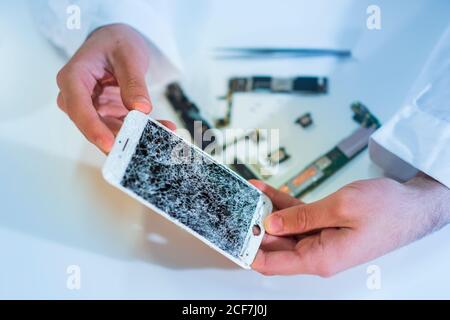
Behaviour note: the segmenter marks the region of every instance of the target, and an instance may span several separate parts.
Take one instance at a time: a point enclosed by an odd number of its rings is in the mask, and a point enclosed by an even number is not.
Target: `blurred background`
[[[40,32],[41,17],[33,0],[2,0],[0,4],[0,246],[0,298],[133,298],[281,299],[410,298],[450,298],[450,287],[448,246],[450,235],[444,230],[402,249],[328,279],[310,276],[266,277],[241,269],[194,238],[106,183],[99,172],[106,157],[87,142],[65,115],[56,107],[56,74],[68,58]],[[450,20],[450,2],[443,0],[316,1],[296,0],[223,1],[191,0],[172,2],[173,27],[183,68],[179,81],[191,100],[195,101],[205,116],[212,121],[224,114],[223,101],[217,98],[226,94],[227,80],[232,76],[267,74],[280,77],[304,74],[327,76],[330,82],[330,93],[320,97],[297,97],[290,95],[243,95],[236,98],[233,116],[236,126],[249,117],[249,110],[270,110],[262,113],[250,112],[256,124],[282,126],[286,119],[293,121],[296,114],[313,110],[315,126],[313,131],[292,133],[292,140],[299,142],[294,165],[300,169],[351,132],[356,126],[351,119],[350,102],[362,100],[383,123],[401,106],[432,48]],[[216,47],[252,47],[323,47],[352,50],[351,59],[338,59],[332,57],[269,59],[217,59],[211,52]],[[370,160],[366,151],[305,198],[308,202],[323,197],[353,180],[379,176],[383,174]],[[150,85],[155,118],[167,118],[183,125],[163,95],[164,86]],[[368,30],[366,8],[373,3],[381,8],[382,30]],[[380,267],[382,288],[372,291],[367,285],[369,265]],[[71,289],[67,283],[73,269],[75,265],[80,272],[80,289]]]

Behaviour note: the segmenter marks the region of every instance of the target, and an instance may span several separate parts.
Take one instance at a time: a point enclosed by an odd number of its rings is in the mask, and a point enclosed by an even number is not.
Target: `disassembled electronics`
[[[379,126],[380,125],[377,118],[371,114],[369,110],[361,103],[357,102],[356,102],[351,105],[351,108],[354,113],[353,118],[356,122],[360,123],[362,127],[366,127],[366,128],[378,125]]]
[[[262,140],[265,140],[265,138],[263,134],[262,134],[260,129],[254,129],[256,130],[251,130],[253,131],[249,134],[245,136],[245,139],[251,139],[254,143],[258,143]]]
[[[296,123],[300,125],[304,128],[306,128],[313,124],[313,122],[312,117],[310,113],[307,113],[303,115],[296,120]]]
[[[242,177],[247,180],[254,179],[258,179],[258,178],[246,164],[242,163],[241,164],[237,158],[235,158],[233,164],[230,165],[230,168]]]
[[[356,102],[351,105],[354,120],[361,126],[347,137],[343,139],[333,148],[308,165],[301,171],[278,189],[295,197],[300,197],[312,190],[348,163],[367,147],[370,137],[381,125],[377,118],[361,102]],[[300,92],[323,93],[327,91],[327,79],[315,77],[302,77],[291,79],[280,79],[268,77],[253,77],[249,78],[234,78],[230,80],[227,98],[231,110],[232,96],[234,92],[266,91],[271,92]],[[268,153],[254,154],[249,164],[236,158],[230,166],[234,171],[246,179],[255,179],[273,176],[277,171],[277,165],[282,163],[291,158],[284,146]],[[200,120],[202,136],[206,130],[213,128],[201,115],[196,105],[187,98],[178,84],[173,83],[167,87],[166,96],[183,121],[186,127],[193,137],[196,129],[194,123]],[[231,145],[242,145],[246,141],[250,142],[256,146],[261,141],[266,139],[259,129],[255,129],[223,145],[224,152]],[[305,128],[313,124],[312,114],[308,112],[298,118],[295,122]],[[201,148],[205,149],[211,142],[202,140]],[[228,112],[228,120],[224,119],[222,125],[228,124],[229,118]]]
[[[287,151],[285,147],[280,147],[268,153],[265,153],[257,147],[255,148],[256,144],[252,146],[243,146],[249,148],[246,150],[247,154],[242,153],[242,154],[237,153],[236,159],[243,163],[242,168],[234,168],[237,173],[242,174],[237,169],[243,170],[251,172],[253,178],[263,179],[264,180],[277,174],[279,169],[279,165],[285,162],[292,157]],[[257,152],[251,152],[251,150],[255,151]],[[242,147],[242,143],[240,146]],[[240,157],[244,156],[244,158]]]
[[[257,144],[261,141],[266,140],[265,132],[264,132],[260,129],[255,129],[245,130],[249,132],[239,136],[235,136],[231,141],[226,141],[226,143],[222,145],[222,148],[224,152],[228,147],[229,147],[236,144],[241,141],[244,140],[249,140],[253,142],[255,144]]]
[[[278,78],[267,76],[256,76],[252,77],[239,77],[230,79],[228,85],[228,91],[225,98],[227,101],[227,110],[224,118],[220,119],[216,122],[216,127],[222,127],[226,126],[230,123],[233,95],[234,93],[251,92],[287,93],[316,94],[324,94],[328,92],[328,80],[326,77],[306,76],[291,78]]]
[[[184,125],[191,135],[191,136],[201,149],[203,150],[209,145],[215,141],[215,137],[212,136],[210,141],[206,141],[203,137],[206,130],[212,129],[212,127],[202,116],[197,106],[187,98],[183,91],[178,83],[172,83],[167,86],[165,94],[170,103],[174,109],[180,117]],[[201,133],[201,143],[197,143],[194,138],[195,138],[195,131],[200,129]]]
[[[284,147],[280,147],[280,148],[276,150],[268,155],[268,160],[271,165],[276,165],[281,163],[289,159],[290,157],[289,153],[288,155]]]
[[[336,172],[355,157],[368,146],[369,139],[372,133],[381,126],[376,117],[361,103],[355,102],[350,106],[354,113],[354,119],[362,125],[349,136],[342,140],[331,150],[314,161],[299,173],[278,189],[295,197],[299,197],[310,191]]]
[[[267,76],[257,76],[253,77],[242,77],[229,79],[229,89],[232,93],[239,92],[264,91],[275,93],[326,93],[328,88],[328,81],[326,77],[305,76],[293,78],[278,78]]]

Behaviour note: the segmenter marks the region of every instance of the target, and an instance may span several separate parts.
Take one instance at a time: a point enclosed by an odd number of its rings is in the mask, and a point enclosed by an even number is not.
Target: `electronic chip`
[[[255,143],[258,144],[260,141],[265,140],[265,137],[263,133],[260,129],[254,129],[256,130],[252,130],[248,135],[244,136],[244,139],[251,140]]]
[[[271,165],[275,165],[283,162],[290,158],[290,156],[286,151],[284,147],[280,147],[280,148],[276,150],[268,155],[268,159]]]
[[[296,120],[296,123],[300,125],[304,128],[306,128],[310,126],[313,122],[312,117],[310,113],[307,113],[303,115]]]
[[[324,170],[332,164],[332,161],[326,156],[324,156],[315,161],[315,165],[321,170],[323,171]]]
[[[247,180],[253,179],[257,179],[258,178],[251,170],[246,164],[242,163],[239,162],[238,159],[235,158],[233,162],[230,166],[233,171],[234,171],[242,177]]]
[[[315,166],[311,166],[303,171],[293,179],[292,180],[292,184],[297,187],[301,185],[307,181],[315,176],[318,172],[316,167]]]

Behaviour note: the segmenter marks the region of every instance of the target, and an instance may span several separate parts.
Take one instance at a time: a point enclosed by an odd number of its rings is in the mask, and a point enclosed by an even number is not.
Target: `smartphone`
[[[110,183],[185,230],[242,267],[248,269],[253,261],[264,235],[263,219],[272,211],[271,201],[259,190],[224,165],[219,163],[200,149],[141,112],[131,111],[127,116],[116,138],[115,143],[103,167],[103,176]]]

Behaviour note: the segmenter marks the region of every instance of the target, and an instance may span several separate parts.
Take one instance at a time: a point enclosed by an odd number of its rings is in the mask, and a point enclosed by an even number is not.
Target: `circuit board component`
[[[324,77],[310,76],[304,76],[289,78],[280,78],[268,76],[254,76],[252,77],[241,77],[231,78],[228,83],[228,90],[225,98],[227,101],[227,110],[224,118],[220,119],[216,122],[216,127],[222,127],[226,126],[230,123],[233,97],[234,93],[253,92],[284,93],[303,94],[324,94],[328,92],[328,78]]]
[[[236,157],[233,162],[230,166],[230,168],[242,177],[247,180],[255,179],[259,179],[245,163],[241,163]]]
[[[184,125],[197,145],[203,150],[211,144],[215,142],[215,138],[213,135],[210,140],[203,139],[206,131],[212,129],[212,127],[207,120],[203,118],[197,105],[190,101],[187,97],[178,83],[171,83],[166,87],[165,95],[168,100],[183,122]],[[196,141],[196,132],[201,134],[201,141]]]
[[[368,146],[370,136],[381,126],[377,118],[360,102],[356,102],[351,105],[351,108],[354,113],[354,120],[362,125],[350,135],[342,140],[332,149],[314,161],[278,189],[295,197],[300,197],[315,188],[322,182],[331,176],[355,157]]]
[[[290,157],[290,155],[289,155],[284,147],[280,147],[280,148],[272,152],[268,155],[268,162],[272,165],[276,165],[281,163],[289,159]]]
[[[255,76],[253,77],[245,77],[231,78],[229,81],[229,91],[234,93],[239,92],[263,91],[273,93],[314,93],[326,93],[328,89],[328,81],[326,77],[307,76],[303,76],[292,78],[280,78],[268,76]]]
[[[313,124],[313,120],[310,112],[307,113],[299,117],[295,122],[304,128],[306,128],[312,125]]]

